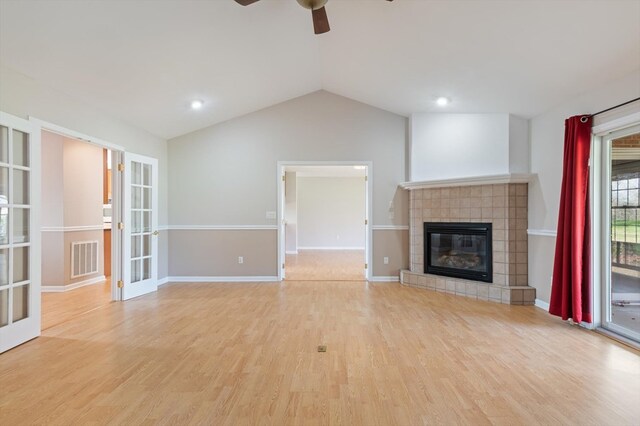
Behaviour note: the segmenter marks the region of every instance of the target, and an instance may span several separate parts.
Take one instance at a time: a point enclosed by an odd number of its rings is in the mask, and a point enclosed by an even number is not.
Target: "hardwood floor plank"
[[[288,281],[281,283],[233,283],[169,284],[152,294],[121,303],[109,303],[46,329],[41,337],[0,355],[0,424],[197,424],[235,425],[248,424],[285,425],[315,424],[408,425],[433,424],[572,424],[633,425],[640,417],[640,354],[598,334],[567,325],[535,307],[494,304],[388,283],[369,283],[362,281]],[[317,352],[317,345],[327,345],[326,353]]]

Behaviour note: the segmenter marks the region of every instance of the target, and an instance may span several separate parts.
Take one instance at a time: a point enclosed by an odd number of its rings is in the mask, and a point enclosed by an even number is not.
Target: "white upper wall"
[[[64,156],[64,137],[60,135],[48,132],[42,132],[41,142],[42,152],[41,206],[42,210],[41,219],[41,223],[43,227],[64,227],[64,176],[63,172]]]
[[[528,148],[528,125],[526,120],[504,113],[478,114],[416,113],[411,115],[411,168],[410,175],[412,181],[438,180],[442,179],[485,176],[510,173],[527,173],[529,169]]]
[[[406,192],[398,188],[399,183],[405,181],[405,154],[407,127],[406,118],[324,91],[314,93],[189,134],[169,141],[170,173],[170,221],[172,225],[276,225],[275,219],[266,219],[266,211],[276,211],[278,182],[277,161],[369,161],[373,163],[370,177],[373,188],[373,225],[408,225],[408,198]],[[390,201],[395,204],[395,219],[390,219]]]
[[[103,149],[94,145],[74,139],[64,138],[64,162],[62,168],[64,179],[64,227],[103,225]]]
[[[298,248],[338,248],[365,249],[365,227],[364,223],[366,209],[365,202],[366,183],[363,177],[299,177],[297,181]]]

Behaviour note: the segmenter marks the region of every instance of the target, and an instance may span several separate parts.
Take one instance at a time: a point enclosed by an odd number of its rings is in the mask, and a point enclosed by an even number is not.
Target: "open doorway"
[[[111,150],[80,139],[48,131],[43,129],[41,135],[42,163],[41,198],[42,212],[42,330],[65,322],[84,313],[104,306],[112,301],[111,258],[112,237],[111,229],[113,189],[111,183]]]
[[[282,177],[281,230],[281,248],[284,252],[282,257],[284,269],[283,278],[290,280],[363,280],[367,278],[368,260],[368,164],[287,164],[281,166]]]

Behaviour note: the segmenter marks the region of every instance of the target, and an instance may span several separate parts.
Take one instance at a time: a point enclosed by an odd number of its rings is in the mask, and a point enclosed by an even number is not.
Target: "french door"
[[[157,159],[129,153],[124,153],[124,174],[123,209],[124,222],[123,237],[123,276],[122,301],[156,291],[158,286],[158,163]]]
[[[602,326],[614,332],[636,341],[640,342],[640,125],[635,127],[613,133],[603,139],[603,209],[602,213],[603,223],[602,229],[604,254],[603,261]]]
[[[0,112],[0,353],[8,350],[40,335],[41,328],[40,321],[41,304],[40,291],[41,284],[40,269],[40,234],[39,213],[40,191],[40,129],[32,123],[17,117]]]

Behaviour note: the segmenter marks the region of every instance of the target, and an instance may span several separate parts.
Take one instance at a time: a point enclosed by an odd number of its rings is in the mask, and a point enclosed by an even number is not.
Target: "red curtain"
[[[566,320],[570,318],[577,322],[592,322],[591,304],[592,297],[590,267],[591,261],[590,214],[589,209],[589,161],[591,141],[592,116],[575,116],[565,120],[565,136],[563,174],[551,294],[549,312]]]

